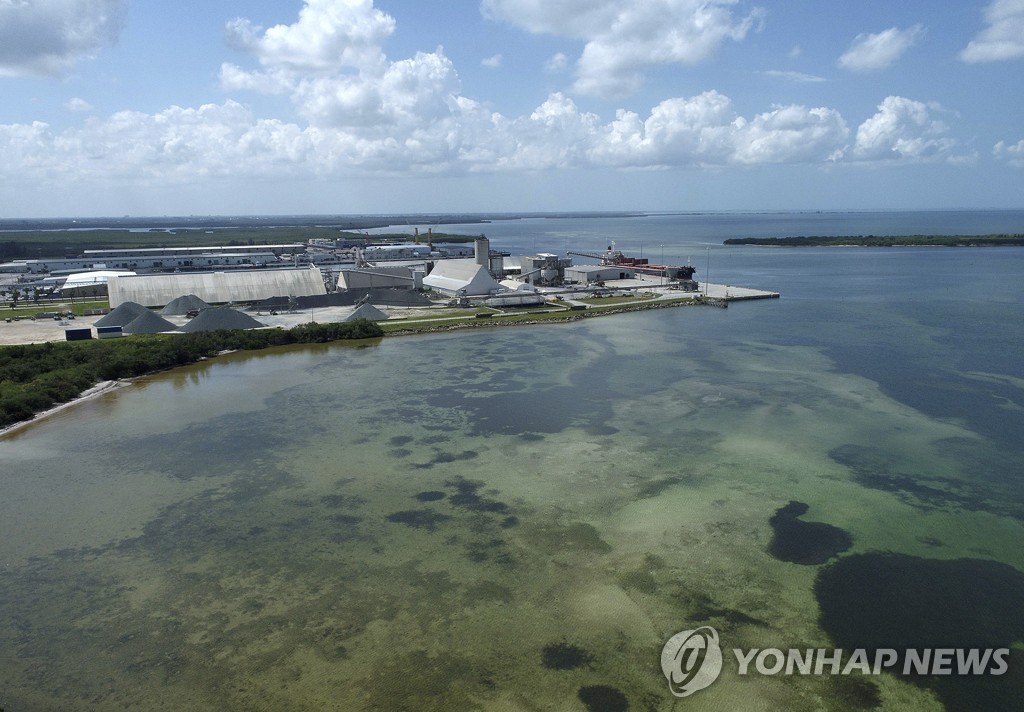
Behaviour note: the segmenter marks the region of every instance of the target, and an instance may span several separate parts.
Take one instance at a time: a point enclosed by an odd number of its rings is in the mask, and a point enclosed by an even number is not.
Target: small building
[[[503,288],[515,292],[533,292],[537,290],[529,283],[515,279],[502,279],[499,284]]]
[[[108,296],[108,278],[122,276],[133,276],[136,272],[129,271],[101,270],[96,271],[84,272],[69,274],[59,291],[63,297],[91,297]]]
[[[501,292],[483,301],[485,306],[492,307],[518,307],[541,306],[547,303],[544,296],[532,291],[520,292]]]
[[[85,327],[83,328],[75,328],[65,329],[65,337],[67,341],[92,340],[92,327]]]
[[[373,245],[362,248],[359,253],[363,260],[371,262],[376,261],[422,259],[429,259],[431,255],[431,248],[427,245],[407,243],[405,244],[379,245]]]
[[[580,265],[566,268],[565,273],[565,281],[572,283],[588,283],[603,282],[615,280],[634,279],[636,271],[632,268],[615,265]]]
[[[548,253],[541,253],[534,256],[520,256],[521,270],[521,275],[524,280],[536,285],[553,286],[561,283],[565,278],[565,272],[572,264],[571,258],[559,258],[558,254]]]
[[[452,296],[487,296],[499,290],[499,285],[490,274],[485,266],[479,264],[474,260],[467,259],[463,260],[443,260],[436,263],[433,269],[423,280],[424,287],[433,289],[444,294]]]

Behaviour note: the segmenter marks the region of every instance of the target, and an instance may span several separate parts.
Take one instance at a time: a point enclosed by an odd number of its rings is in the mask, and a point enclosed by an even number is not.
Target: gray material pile
[[[347,322],[354,321],[360,319],[364,319],[372,321],[380,321],[388,319],[388,315],[367,302],[361,305],[353,311],[354,312],[343,320]]]
[[[127,301],[122,303],[110,312],[96,321],[93,325],[97,327],[112,326],[124,326],[143,314],[149,311],[143,306],[135,302]]]
[[[210,307],[210,305],[194,294],[187,295],[175,298],[161,309],[160,314],[165,315],[185,315],[192,311],[201,311]]]
[[[147,310],[145,312],[126,325],[122,327],[123,332],[129,334],[154,334],[178,330],[178,326],[151,311]]]
[[[246,329],[259,328],[265,325],[248,315],[240,311],[226,307],[205,309],[178,330],[188,333],[226,329]]]

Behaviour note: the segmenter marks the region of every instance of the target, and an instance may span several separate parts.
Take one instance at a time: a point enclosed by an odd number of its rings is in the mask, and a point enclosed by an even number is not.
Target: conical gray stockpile
[[[388,319],[388,315],[370,304],[366,303],[356,308],[353,313],[343,320],[347,322],[360,319],[364,319],[372,321],[380,321]]]
[[[126,325],[122,327],[123,333],[134,334],[154,334],[178,330],[178,326],[151,311],[147,310],[145,312]]]
[[[248,329],[266,326],[248,315],[240,311],[225,307],[205,309],[178,330],[188,333],[224,329]]]
[[[185,315],[190,311],[200,311],[209,308],[210,305],[194,294],[190,294],[176,298],[170,302],[161,309],[160,314],[165,315]]]
[[[148,310],[143,306],[135,302],[125,301],[110,312],[96,321],[93,325],[97,327],[112,326],[125,326]]]

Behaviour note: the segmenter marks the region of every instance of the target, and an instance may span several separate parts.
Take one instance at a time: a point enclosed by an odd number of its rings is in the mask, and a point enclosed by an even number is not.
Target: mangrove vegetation
[[[379,325],[366,319],[349,322],[320,324],[314,323],[304,324],[288,329],[228,330],[180,334],[136,335],[129,338],[0,346],[0,429],[30,419],[37,413],[76,398],[98,383],[134,377],[192,363],[225,351],[262,349],[267,347],[306,343],[323,343],[340,340],[368,339],[382,336],[383,332]]]

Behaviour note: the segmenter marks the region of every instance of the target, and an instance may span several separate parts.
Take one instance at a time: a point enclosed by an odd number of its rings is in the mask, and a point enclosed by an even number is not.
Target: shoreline
[[[778,298],[778,293],[761,292],[756,295],[736,296],[722,298],[714,297],[709,301],[707,297],[701,298],[697,295],[688,298],[656,299],[644,303],[592,308],[580,311],[567,312],[564,316],[550,316],[543,318],[529,318],[525,315],[511,315],[505,318],[467,319],[459,323],[448,323],[429,326],[425,325],[421,328],[399,328],[385,332],[379,338],[441,333],[459,330],[483,328],[526,326],[548,323],[560,324],[601,317],[653,309],[712,305],[723,306],[713,302],[743,301],[753,299]],[[80,403],[131,384],[134,379],[123,379],[114,381],[103,381],[92,386],[73,399],[36,413],[29,419],[15,423],[0,429],[0,440]],[[210,358],[236,352],[238,350],[224,350]],[[155,370],[142,375],[149,375],[160,372]]]
[[[12,424],[0,429],[0,439],[4,438],[80,403],[90,400],[103,394],[131,385],[132,379],[110,381],[102,381],[87,389],[75,398],[34,414],[32,418]]]

